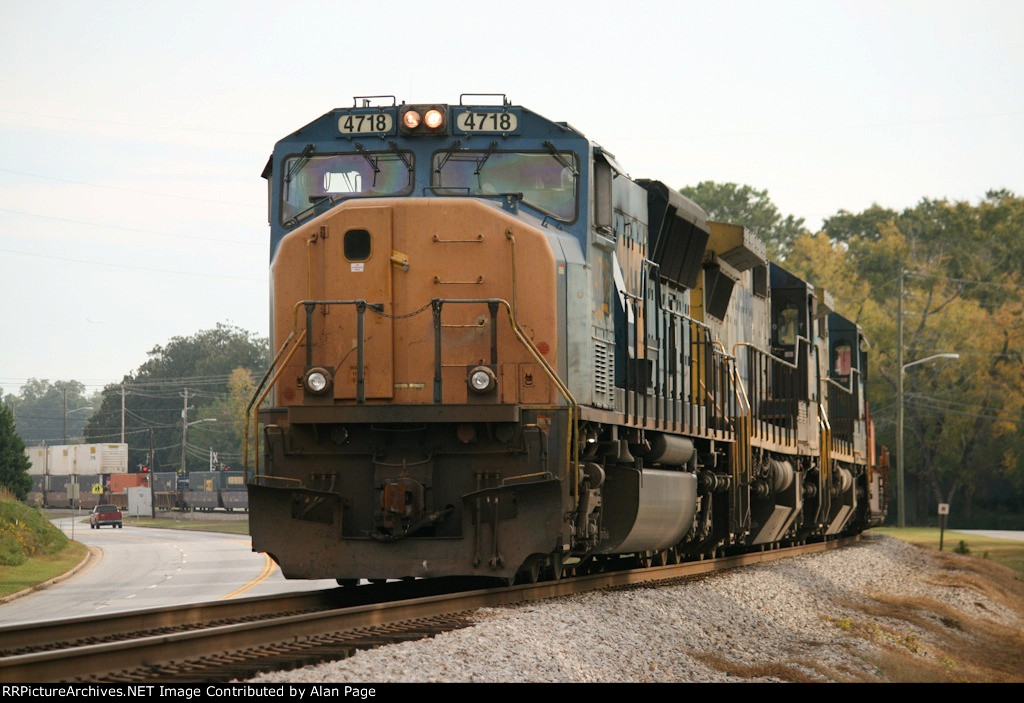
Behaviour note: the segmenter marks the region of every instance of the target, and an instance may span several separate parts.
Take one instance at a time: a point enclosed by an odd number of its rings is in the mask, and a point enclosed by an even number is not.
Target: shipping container
[[[220,472],[213,471],[197,472],[192,471],[189,475],[189,485],[188,487],[190,491],[203,491],[216,493],[220,486]]]
[[[47,456],[45,461],[46,473],[52,476],[69,476],[76,473],[75,466],[76,449],[75,445],[57,445],[46,448],[47,452]]]
[[[98,475],[82,475],[80,476],[48,476],[48,489],[45,493],[44,505],[61,508],[66,507],[77,507],[80,503],[82,507],[92,507],[102,498],[102,494],[95,491],[100,484]],[[74,499],[76,492],[78,497]],[[72,490],[73,486],[77,490]]]
[[[244,472],[240,471],[220,471],[221,479],[221,490],[230,491],[246,491]]]
[[[120,443],[90,444],[38,446],[26,448],[25,452],[31,463],[29,474],[36,475],[66,476],[80,474],[126,474],[128,470],[128,445]]]
[[[25,453],[30,462],[30,467],[28,471],[29,475],[36,476],[41,476],[46,474],[46,447],[42,446],[34,446],[25,449]]]
[[[154,491],[161,493],[171,493],[177,491],[177,472],[157,472],[151,474],[153,482]]]
[[[130,488],[148,486],[148,474],[142,474],[136,473],[134,474],[114,474],[110,475],[107,483],[107,489],[112,493],[124,493]]]

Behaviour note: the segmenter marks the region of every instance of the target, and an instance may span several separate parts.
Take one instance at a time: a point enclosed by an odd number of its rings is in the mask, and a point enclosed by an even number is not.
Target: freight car
[[[181,501],[186,509],[209,511],[219,508],[223,508],[228,511],[248,509],[248,495],[245,489],[244,477],[242,471],[211,471],[207,472],[190,472],[187,485],[182,488]]]
[[[66,507],[73,505],[90,508],[103,501],[103,489],[109,480],[123,478],[127,473],[127,444],[108,444],[46,445],[27,447],[24,451],[30,462],[29,474],[33,480],[33,486],[26,499],[29,504],[45,506]]]
[[[554,122],[500,96],[463,95],[457,104],[400,104],[393,98],[360,98],[315,120],[278,142],[264,172],[269,191],[272,365],[252,400],[263,450],[245,450],[253,550],[269,553],[288,578],[372,579],[472,575],[532,581],[584,570],[667,562],[782,543],[827,539],[881,522],[885,512],[885,471],[874,462],[865,388],[868,346],[860,328],[834,311],[830,294],[767,260],[762,242],[741,226],[709,221],[703,209],[660,181],[631,178],[611,153],[565,122]]]

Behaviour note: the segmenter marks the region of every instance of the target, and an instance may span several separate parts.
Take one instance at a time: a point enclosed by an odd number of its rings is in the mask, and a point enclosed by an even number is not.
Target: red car
[[[94,509],[90,517],[90,525],[92,529],[97,529],[104,525],[110,525],[116,528],[122,528],[122,514],[117,506],[111,505],[97,505]]]

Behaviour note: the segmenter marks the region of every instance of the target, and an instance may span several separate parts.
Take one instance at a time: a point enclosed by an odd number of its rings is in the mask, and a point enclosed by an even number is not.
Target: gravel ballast
[[[848,548],[705,576],[675,586],[620,589],[516,606],[480,610],[475,625],[428,639],[359,652],[347,660],[258,676],[256,682],[674,682],[779,681],[892,681],[892,662],[901,661],[902,680],[921,680],[904,668],[918,666],[942,680],[972,680],[948,646],[953,639],[969,650],[972,627],[1021,632],[1024,621],[1017,607],[987,587],[970,586],[972,571],[959,571],[967,562],[870,532],[860,544]]]

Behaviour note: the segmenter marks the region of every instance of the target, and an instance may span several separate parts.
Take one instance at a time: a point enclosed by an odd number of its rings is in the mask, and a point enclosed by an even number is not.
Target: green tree
[[[241,468],[244,451],[246,409],[255,389],[252,371],[243,367],[238,367],[232,371],[227,383],[228,394],[219,398],[202,410],[201,419],[211,419],[217,422],[197,424],[190,432],[189,442],[194,448],[219,447],[217,454],[218,463],[228,468]],[[250,443],[256,432],[255,427],[250,426]],[[250,458],[255,449],[250,445]]]
[[[788,215],[784,217],[769,197],[767,190],[759,190],[747,185],[703,181],[694,186],[687,186],[680,189],[681,193],[693,200],[707,212],[710,219],[744,226],[753,231],[766,243],[772,258],[785,258],[795,238],[805,230],[804,219]]]
[[[83,435],[83,430],[91,410],[99,405],[99,398],[86,396],[84,384],[74,380],[53,382],[31,378],[21,388],[18,395],[8,394],[5,401],[13,410],[18,433],[28,446],[44,444],[62,444],[66,436],[68,443],[81,442]],[[65,405],[69,412],[65,415]]]
[[[17,433],[12,411],[6,405],[0,404],[0,486],[9,490],[20,500],[24,500],[32,486],[32,480],[28,473],[30,462],[24,452],[25,446],[21,438]]]
[[[1017,295],[1016,285],[1000,279],[1015,276],[1024,269],[1024,199],[1005,189],[987,192],[977,205],[962,201],[923,199],[916,205],[901,212],[874,205],[861,213],[842,211],[825,220],[823,229],[831,239],[847,246],[856,258],[873,257],[879,263],[877,245],[893,227],[902,235],[907,251],[902,258],[888,258],[889,269],[883,270],[866,264],[863,268],[889,278],[898,273],[897,263],[926,259],[934,264],[938,273],[957,282],[961,287],[961,293],[992,308]]]
[[[124,377],[125,438],[129,445],[129,466],[147,464],[154,470],[204,470],[208,467],[210,449],[231,455],[238,445],[232,416],[220,417],[217,407],[230,397],[230,377],[238,367],[261,375],[269,363],[269,346],[267,340],[234,326],[219,323],[216,328],[202,331],[188,337],[175,337],[165,344],[156,346],[148,353],[149,359],[140,366],[137,373]],[[118,441],[121,429],[122,383],[108,385],[104,391],[102,405],[86,426],[85,433],[89,441],[98,442]],[[188,421],[184,468],[182,464],[183,422]],[[205,419],[217,419],[215,423],[192,424]]]
[[[1020,514],[1024,501],[1024,315],[1019,274],[1024,246],[1024,202],[1007,191],[992,191],[977,204],[926,199],[900,213],[875,205],[861,213],[841,212],[825,221],[825,230],[814,237],[798,237],[786,265],[835,292],[839,309],[863,326],[872,345],[869,396],[881,445],[895,446],[898,367],[897,315],[901,276],[903,280],[903,364],[942,352],[958,352],[961,358],[911,366],[904,375],[904,435],[908,520],[922,524],[938,502],[954,503],[954,513],[978,526],[1020,526],[1020,521],[999,523],[1000,515]],[[970,517],[975,507],[991,518]]]

